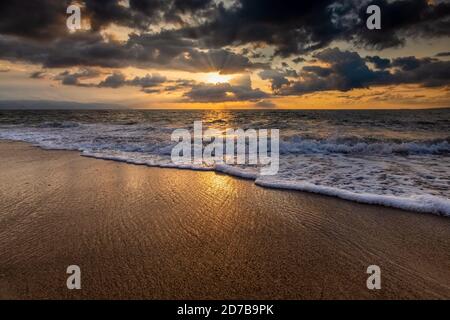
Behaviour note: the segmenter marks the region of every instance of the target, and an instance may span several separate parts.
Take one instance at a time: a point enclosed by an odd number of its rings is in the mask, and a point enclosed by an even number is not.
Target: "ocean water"
[[[437,110],[371,111],[366,110],[350,111],[287,111],[283,110],[241,111],[175,111],[161,110],[143,111],[137,110],[113,111],[0,111],[0,139],[25,141],[46,149],[78,150],[86,156],[152,166],[174,167],[169,156],[175,143],[170,140],[173,130],[182,128],[192,130],[194,121],[203,121],[204,129],[213,128],[223,131],[228,128],[257,129],[280,129],[280,170],[276,176],[260,176],[255,166],[234,166],[224,165],[188,167],[195,170],[214,170],[253,180],[256,184],[267,187],[292,189],[318,193],[364,203],[377,204],[421,212],[450,216],[450,109]]]

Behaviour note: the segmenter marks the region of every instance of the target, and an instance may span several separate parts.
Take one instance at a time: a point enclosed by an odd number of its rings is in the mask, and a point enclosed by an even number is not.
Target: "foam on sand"
[[[405,210],[428,213],[432,213],[445,216],[450,216],[450,200],[440,197],[427,195],[423,195],[404,197],[385,195],[381,195],[365,193],[358,193],[332,187],[320,186],[305,182],[270,181],[256,180],[255,184],[265,187],[303,191],[337,197],[343,199],[362,203],[380,205],[397,208]]]

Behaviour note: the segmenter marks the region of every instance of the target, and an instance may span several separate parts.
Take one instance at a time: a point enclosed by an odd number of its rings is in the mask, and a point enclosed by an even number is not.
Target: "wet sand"
[[[0,299],[87,299],[336,299],[377,299],[450,298],[450,219],[441,217],[355,203],[314,194],[261,188],[251,182],[216,173],[154,168],[86,158],[75,152],[42,150],[23,143],[0,141]],[[382,274],[382,290],[371,291],[366,288],[366,268],[371,264],[380,265]],[[69,291],[66,286],[66,267],[73,264],[81,266],[83,289]]]

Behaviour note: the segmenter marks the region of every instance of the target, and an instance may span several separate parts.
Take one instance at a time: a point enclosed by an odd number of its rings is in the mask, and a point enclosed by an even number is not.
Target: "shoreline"
[[[444,217],[450,217],[450,201],[442,197],[430,195],[422,195],[409,197],[405,197],[389,195],[382,195],[366,193],[359,193],[333,187],[325,186],[320,186],[305,182],[300,183],[296,182],[283,181],[271,182],[258,179],[258,175],[252,172],[241,170],[225,165],[220,165],[210,168],[188,166],[162,165],[154,165],[143,162],[111,156],[99,155],[79,150],[48,148],[29,142],[17,140],[0,139],[0,142],[10,142],[25,143],[46,151],[62,151],[77,152],[79,156],[96,159],[149,167],[153,168],[170,169],[189,170],[203,172],[212,172],[225,174],[235,178],[243,179],[251,181],[256,185],[264,188],[311,193],[357,203],[380,206],[418,213],[427,214],[431,214]]]
[[[170,170],[81,157],[74,151],[51,151],[20,142],[0,142],[1,161],[0,166],[0,250],[0,299],[88,299],[414,299],[418,298],[445,299],[450,298],[450,222],[448,218],[411,212],[379,206],[362,204],[310,193],[262,188],[249,181],[218,173],[186,170]],[[70,291],[65,288],[65,267],[78,263],[83,271],[82,290]],[[382,290],[372,292],[366,288],[366,268],[373,264],[380,265],[382,272]]]

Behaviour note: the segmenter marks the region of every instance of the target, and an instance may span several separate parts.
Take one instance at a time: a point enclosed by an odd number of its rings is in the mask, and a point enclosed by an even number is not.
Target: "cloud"
[[[201,83],[193,85],[191,89],[183,95],[191,102],[216,102],[239,101],[257,101],[268,97],[270,95],[258,89],[252,89],[251,78],[247,75],[233,79],[230,83],[210,84]]]
[[[159,93],[162,91],[159,89],[144,88],[143,87],[142,92],[149,94],[152,94]]]
[[[143,87],[141,88],[146,88],[158,86],[162,84],[167,81],[167,78],[158,74],[154,74],[152,75],[147,74],[146,76],[142,77],[135,77],[134,79],[127,82],[129,85],[138,86]]]
[[[89,22],[93,33],[98,33],[112,24],[127,27],[135,30],[137,34],[142,35],[156,27],[163,28],[169,23],[178,26],[160,33],[167,37],[170,34],[174,40],[188,40],[195,43],[190,49],[200,49],[203,45],[208,49],[218,49],[229,46],[266,44],[275,48],[275,54],[284,57],[296,54],[301,54],[324,48],[334,40],[354,41],[361,44],[377,48],[386,48],[403,44],[407,37],[431,37],[450,36],[450,3],[442,1],[412,0],[398,0],[394,1],[382,0],[367,1],[353,0],[322,0],[308,1],[288,0],[284,1],[272,0],[239,0],[223,2],[211,0],[129,0],[127,6],[124,1],[112,0],[79,0],[82,10],[82,14]],[[66,8],[73,2],[69,0],[43,0],[37,1],[17,0],[15,1],[3,1],[0,5],[0,34],[10,35],[43,41],[56,40],[69,35],[65,22],[67,17]],[[375,31],[366,29],[365,23],[367,18],[366,9],[371,3],[380,6],[382,14],[382,29]],[[150,36],[157,38],[157,33]],[[162,43],[160,50],[164,51]]]
[[[359,88],[369,88],[373,86],[404,84],[418,84],[424,87],[445,87],[450,85],[450,62],[431,58],[400,57],[391,60],[377,56],[361,57],[357,52],[343,51],[337,48],[330,48],[317,52],[313,57],[318,64],[303,66],[298,72],[288,67],[284,69],[270,69],[264,70],[259,73],[260,78],[270,81],[273,94],[288,96],[335,90],[344,92]],[[127,86],[134,86],[149,94],[163,92],[182,91],[186,101],[197,102],[253,101],[259,103],[273,95],[252,87],[251,78],[248,74],[232,78],[229,83],[215,84],[200,83],[187,79],[170,80],[157,73],[127,79],[124,74],[119,71],[114,72],[98,83],[87,83],[79,80],[93,79],[100,76],[101,72],[96,69],[88,68],[82,68],[75,72],[66,71],[58,75],[54,80],[60,80],[62,84],[85,87],[116,88]],[[375,68],[370,68],[369,64],[373,64]],[[37,73],[36,77],[41,75]]]
[[[87,68],[83,68],[75,72],[65,71],[54,77],[54,80],[59,80],[64,85],[78,86],[82,87],[115,88],[120,88],[126,86],[131,86],[140,87],[144,92],[151,93],[156,92],[156,89],[151,89],[151,88],[160,86],[168,81],[167,78],[156,73],[152,75],[148,74],[143,77],[135,77],[132,79],[127,79],[125,75],[120,71],[116,71],[109,75],[101,81],[97,83],[87,83],[79,81],[82,80],[97,78],[103,74],[96,69]]]
[[[80,32],[63,38],[44,43],[38,42],[33,42],[9,36],[0,36],[0,58],[16,61],[24,61],[42,65],[47,68],[62,68],[78,66],[93,67],[118,68],[131,66],[145,68],[168,69],[195,72],[219,72],[225,74],[241,72],[268,66],[265,64],[252,62],[246,57],[225,49],[200,50],[195,48],[195,43],[189,40],[180,39],[169,33],[162,33],[155,35],[133,35],[127,42],[123,43],[109,39],[105,39],[99,34],[91,32]]]
[[[67,17],[66,10],[69,5],[77,3],[81,6],[83,16],[88,19],[93,30],[97,31],[107,27],[112,24],[143,30],[147,30],[151,25],[169,20],[183,22],[182,14],[195,12],[199,15],[204,11],[215,8],[212,0],[129,0],[129,5],[124,5],[122,1],[114,0],[80,0],[75,2],[71,0],[42,0],[36,1],[20,0],[2,1],[0,5],[0,33],[36,39],[52,39],[69,34],[65,24]]]
[[[193,86],[196,85],[196,81],[192,80],[184,79],[179,79],[174,81],[173,81],[167,86],[164,89],[165,92],[169,92],[182,90],[189,89]]]
[[[331,41],[342,32],[332,21],[332,13],[329,7],[335,2],[331,0],[303,1],[292,0],[282,1],[260,0],[261,1],[241,0],[234,3],[230,8],[225,8],[222,4],[218,9],[214,19],[202,25],[185,30],[184,35],[199,38],[210,46],[217,47],[232,45],[242,45],[252,43],[264,43],[275,47],[276,55],[287,56],[296,53],[302,53],[323,47]]]
[[[403,69],[393,73],[392,77],[395,84],[419,84],[424,87],[445,87],[450,85],[450,61],[442,61],[426,58],[418,59],[418,63],[412,66],[408,64],[402,64]]]
[[[76,72],[65,71],[59,74],[53,79],[58,80],[64,85],[72,85],[74,86],[89,87],[94,85],[90,84],[81,83],[80,80],[92,79],[93,78],[98,77],[101,73],[97,70],[92,69],[88,68],[85,68],[81,69]]]
[[[92,26],[93,30],[98,30],[111,24],[123,25],[126,26],[140,29],[144,29],[150,25],[150,18],[156,18],[156,14],[159,8],[156,7],[161,1],[153,1],[152,5],[156,9],[150,13],[150,10],[145,11],[136,10],[136,3],[141,1],[137,1],[131,0],[128,8],[118,2],[120,1],[112,0],[85,0],[84,3],[86,12],[89,17],[91,26]],[[142,1],[142,3],[150,3],[147,1]]]
[[[445,37],[450,35],[450,4],[445,2],[438,2],[423,0],[402,0],[392,1],[382,0],[370,1],[350,0],[338,1],[328,0],[306,1],[240,0],[228,9],[219,6],[215,18],[200,26],[186,29],[184,35],[199,39],[211,46],[220,47],[234,45],[241,45],[262,43],[275,47],[275,55],[286,57],[296,54],[302,54],[326,47],[334,40],[340,40],[349,41],[366,46],[380,49],[398,46],[404,44],[406,38],[429,37]],[[366,10],[371,3],[380,6],[382,14],[382,30],[369,30],[366,26],[367,15]]]
[[[190,14],[194,13],[200,18],[215,8],[214,0],[129,0],[129,6],[121,5],[119,1],[113,0],[85,0],[85,6],[93,25],[94,29],[99,29],[113,23],[119,25],[146,30],[150,25],[164,22],[177,23],[182,24],[186,23],[186,14]]]
[[[63,36],[67,34],[67,29],[65,26],[67,17],[66,10],[71,1],[67,0],[44,0],[38,1],[17,0],[13,1],[0,1],[0,34],[9,35],[14,35],[31,39],[45,40],[54,38],[58,36]]]
[[[80,0],[83,15],[91,22],[92,30],[70,34],[65,26],[66,15],[65,10],[71,1],[65,0],[51,0],[31,1],[19,0],[15,1],[3,1],[0,5],[0,58],[17,61],[25,61],[41,65],[48,68],[82,66],[117,68],[130,66],[160,68],[198,72],[218,71],[222,73],[234,73],[257,69],[270,69],[269,61],[261,54],[248,49],[238,53],[232,48],[240,45],[259,46],[264,45],[273,47],[275,55],[285,57],[296,55],[295,64],[305,60],[297,55],[325,48],[334,40],[344,40],[379,48],[401,45],[407,37],[434,37],[450,35],[450,3],[421,0],[400,0],[394,1],[318,0],[314,1],[236,0],[225,5],[212,0],[129,0],[129,6],[118,0]],[[374,31],[364,27],[367,16],[365,10],[370,2],[376,4],[382,8],[382,29]],[[120,42],[105,38],[100,32],[112,24],[133,28],[128,41]],[[168,23],[178,23],[178,28],[164,28]],[[253,63],[254,58],[266,59],[265,63]],[[161,32],[151,32],[150,27],[161,27]]]
[[[32,73],[31,72],[30,77],[32,79],[44,79],[46,77],[47,73],[43,71],[36,71]]]
[[[101,81],[98,85],[98,87],[105,88],[118,88],[123,86],[127,84],[127,82],[125,76],[120,72],[114,72],[114,73],[108,76],[105,80]]]
[[[296,64],[306,61],[306,59],[302,57],[297,57],[293,59],[292,62],[294,62]]]
[[[283,71],[275,70],[269,69],[271,70],[265,70],[259,73],[259,76],[264,80],[270,80],[271,84],[271,88],[275,91],[280,89],[281,87],[290,83],[290,82],[287,78],[288,75],[284,72]]]
[[[368,56],[364,59],[368,62],[373,63],[373,66],[374,64],[375,68],[380,69],[382,70],[390,67],[391,65],[390,59],[382,58],[378,56]]]
[[[393,59],[390,63],[391,69],[379,70],[374,70],[369,68],[366,63],[367,59],[362,58],[358,53],[349,51],[342,51],[337,48],[330,48],[319,52],[313,56],[319,61],[328,67],[308,66],[303,67],[300,73],[300,78],[295,81],[291,81],[287,84],[282,85],[276,93],[282,95],[301,95],[314,92],[335,90],[344,92],[357,88],[367,88],[378,85],[409,84],[417,84],[426,87],[448,86],[450,83],[450,62],[427,58],[418,59],[414,57],[404,57]]]
[[[406,38],[427,37],[425,38],[446,36],[450,36],[450,4],[445,2],[421,0],[400,0],[396,1],[378,0],[362,4],[359,10],[359,22],[352,30],[355,39],[363,44],[377,49],[381,49],[403,45]],[[373,4],[379,6],[382,14],[381,20],[382,25],[381,30],[372,31],[365,27],[367,17],[366,10],[367,6]]]

